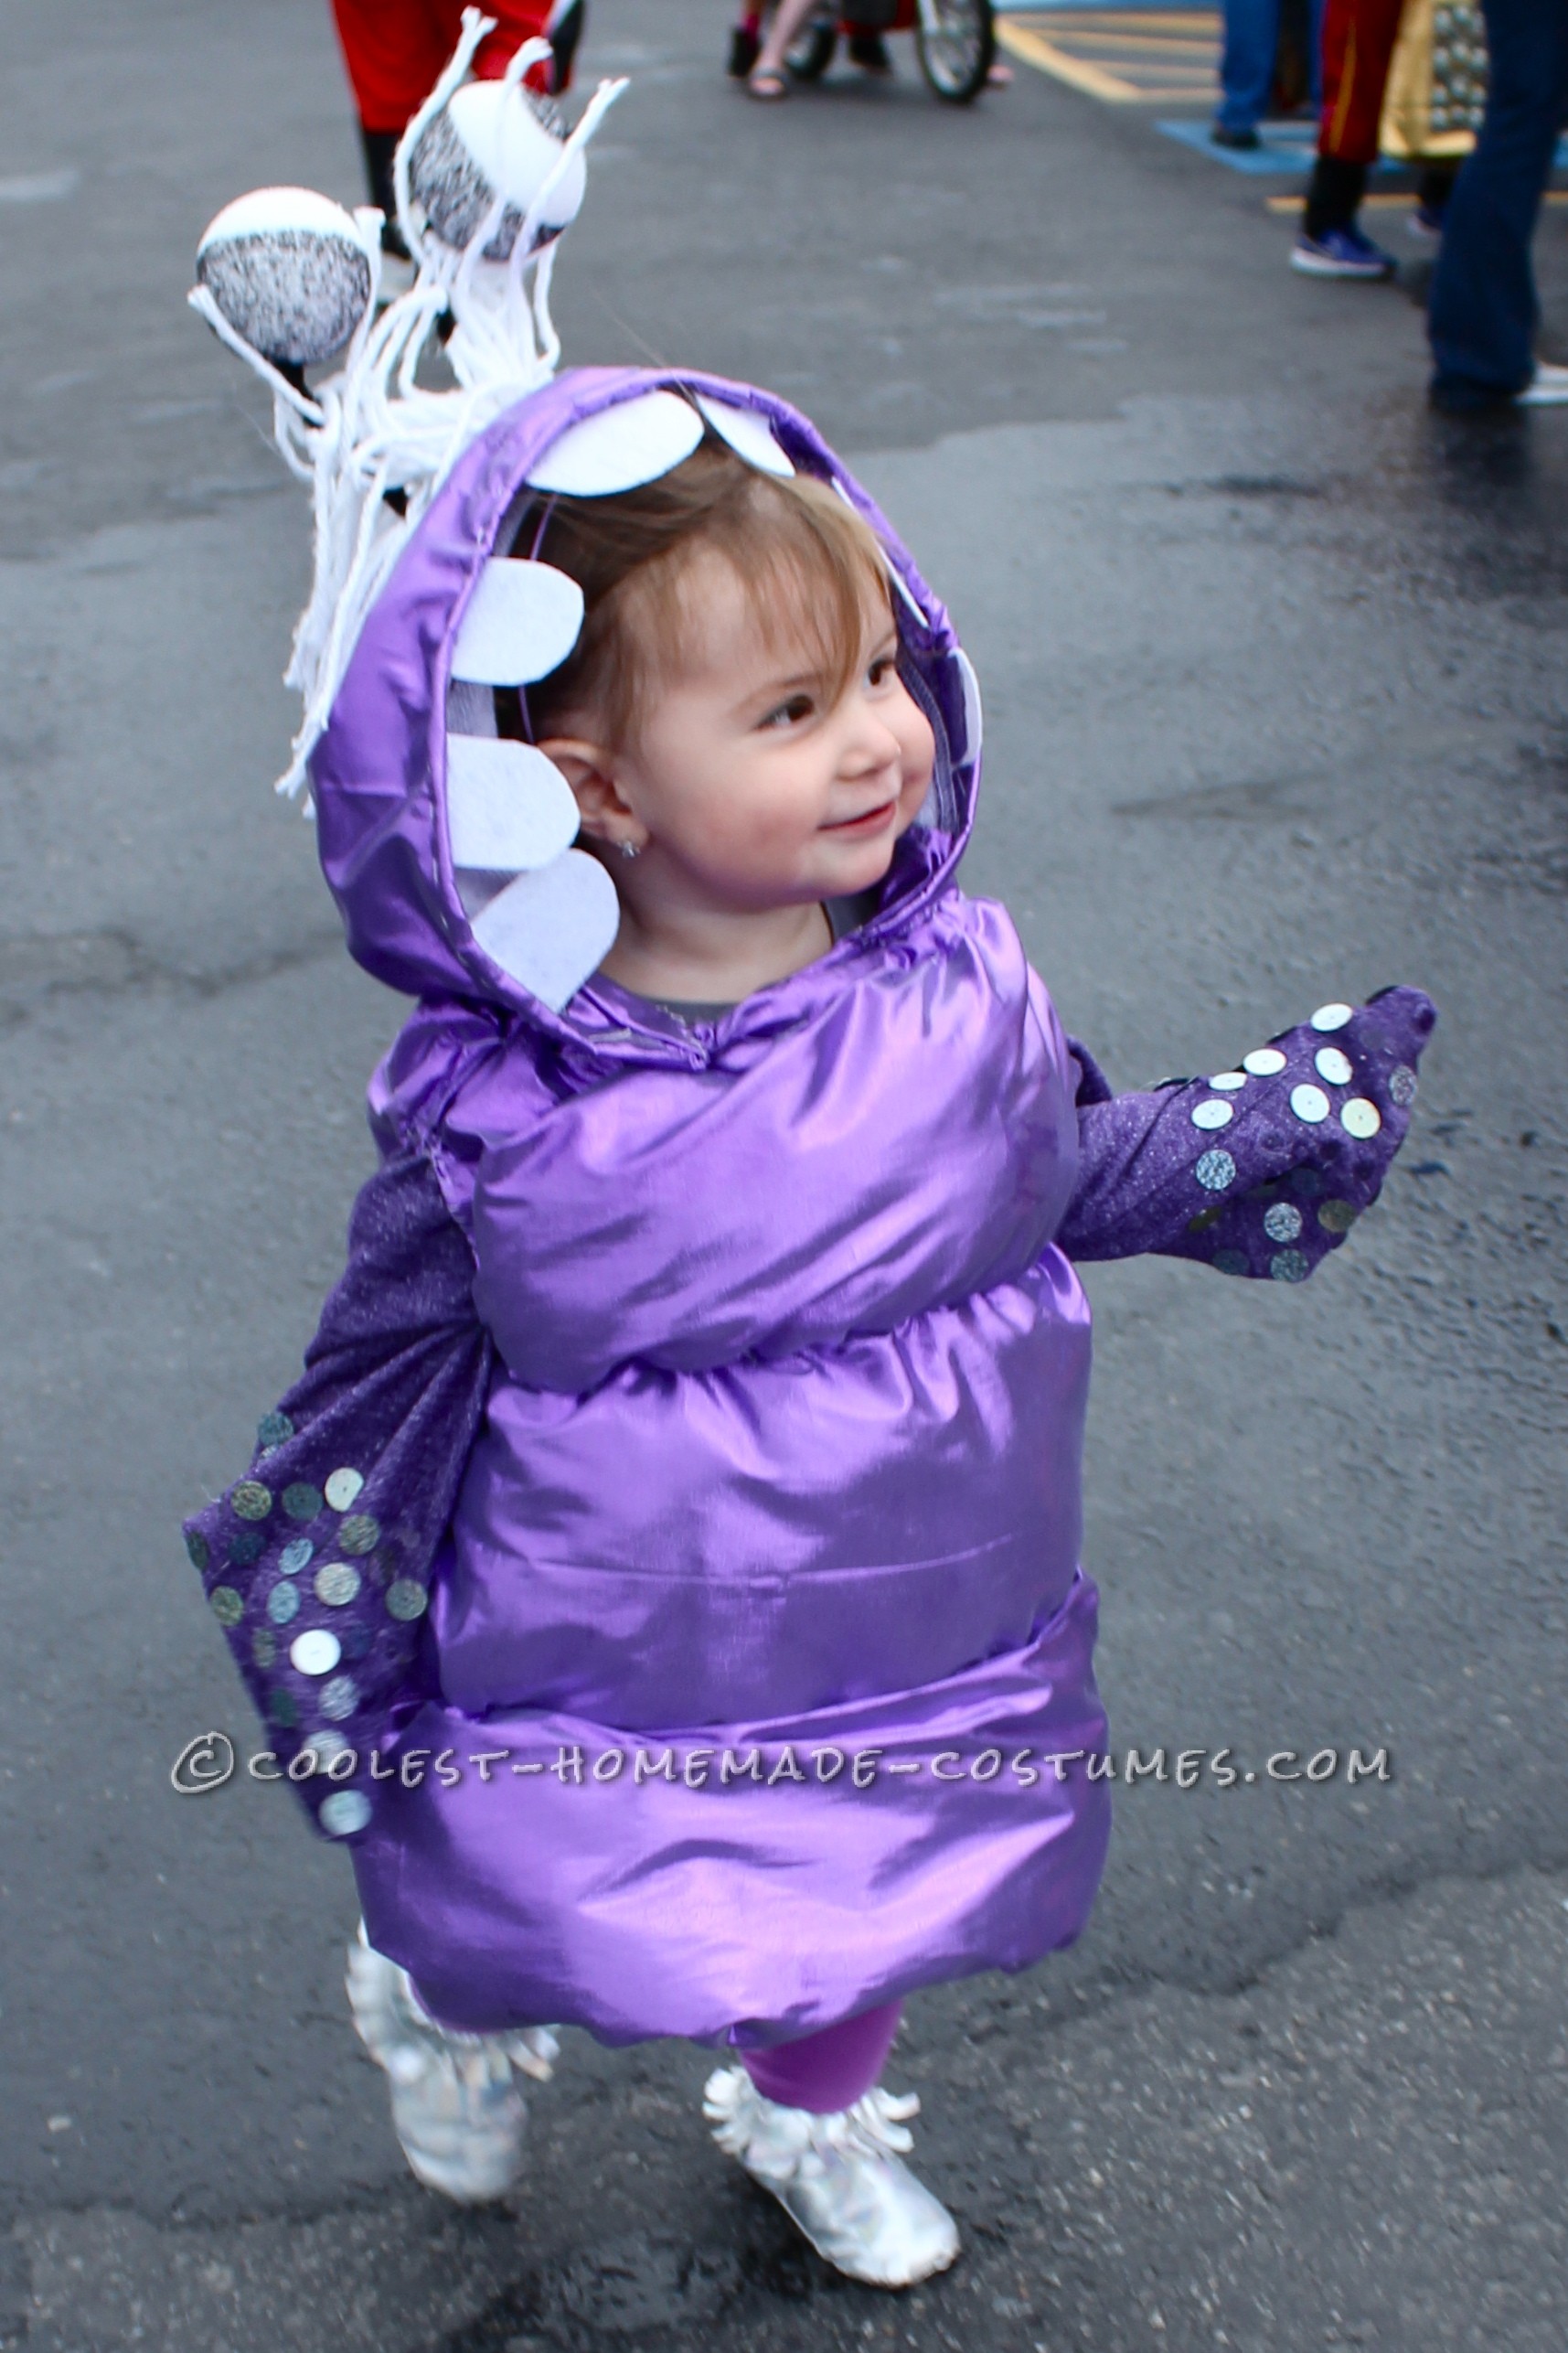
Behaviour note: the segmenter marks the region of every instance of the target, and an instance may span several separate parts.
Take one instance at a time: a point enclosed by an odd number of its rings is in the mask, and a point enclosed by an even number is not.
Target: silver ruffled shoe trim
[[[847,2110],[827,2115],[780,2105],[759,2094],[743,2067],[716,2071],[705,2086],[704,2109],[717,2143],[777,2198],[818,2253],[848,2277],[887,2289],[910,2286],[949,2266],[960,2251],[954,2219],[901,2160],[913,2143],[905,2123],[920,2111],[917,2096],[899,2098],[878,2087]]]
[[[560,2047],[549,2027],[534,2027],[502,2035],[471,2034],[443,2028],[423,2009],[407,1972],[370,1945],[362,1922],[357,1943],[348,1949],[347,1984],[354,2024],[368,2050],[390,2079],[392,2121],[411,2168],[421,2181],[460,2203],[480,2203],[503,2196],[517,2177],[527,2111],[515,2077],[519,2072],[537,2081],[549,2080]]]

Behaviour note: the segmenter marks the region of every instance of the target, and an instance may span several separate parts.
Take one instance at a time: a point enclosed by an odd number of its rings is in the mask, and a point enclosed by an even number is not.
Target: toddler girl
[[[706,2091],[715,2133],[843,2272],[892,2287],[953,2261],[954,2222],[901,2163],[913,2107],[879,2085],[903,1995],[984,1968],[1022,1969],[1082,1931],[1106,1849],[1105,1725],[1091,1671],[1096,1599],[1077,1561],[1090,1318],[1073,1261],[1154,1250],[1281,1282],[1304,1278],[1373,1198],[1404,1130],[1432,1008],[1413,989],[1334,1005],[1217,1075],[1115,1097],[1087,1051],[1068,1039],[1004,909],[956,886],[978,783],[979,699],[945,615],[885,521],[803,417],[764,393],[687,373],[573,370],[507,410],[456,461],[367,618],[311,765],[325,869],[360,963],[419,1001],[370,1089],[381,1166],[354,1211],[347,1272],[249,1474],[187,1530],[214,1606],[323,1830],[350,1844],[365,1918],[350,1992],[415,2172],[458,2198],[497,2195],[517,2172],[523,2074],[549,2072],[550,2020],[613,2042],[679,2036],[731,2054]]]

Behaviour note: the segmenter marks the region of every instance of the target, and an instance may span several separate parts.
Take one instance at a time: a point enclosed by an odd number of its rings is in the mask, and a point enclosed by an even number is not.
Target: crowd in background
[[[1272,109],[1314,103],[1318,122],[1317,154],[1291,264],[1312,277],[1379,280],[1394,274],[1395,258],[1366,234],[1360,217],[1370,172],[1388,145],[1417,169],[1412,226],[1436,251],[1429,309],[1435,404],[1452,412],[1478,412],[1509,404],[1568,404],[1568,371],[1535,356],[1539,315],[1530,251],[1568,104],[1568,0],[1225,0],[1221,102],[1211,135],[1222,148],[1253,148]],[[332,0],[356,100],[373,200],[395,224],[391,176],[396,141],[457,43],[463,0]],[[535,88],[554,95],[568,87],[586,0],[486,0],[496,25],[475,60],[479,74],[498,74],[523,37],[547,37],[551,57],[529,75]],[[784,58],[818,0],[747,1],[731,37],[730,71],[754,96],[774,100],[785,91]],[[868,4],[861,27],[848,0],[848,56],[865,73],[891,71],[880,9]],[[998,62],[989,79],[1011,79]]]

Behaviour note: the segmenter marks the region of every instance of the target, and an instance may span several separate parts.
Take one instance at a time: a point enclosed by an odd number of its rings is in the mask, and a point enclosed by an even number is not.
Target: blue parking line
[[[1240,150],[1216,145],[1210,137],[1210,118],[1200,120],[1157,120],[1155,126],[1158,132],[1228,169],[1250,176],[1273,176],[1307,173],[1311,167],[1316,152],[1317,123],[1312,119],[1259,125],[1260,144],[1256,149]],[[1386,176],[1411,170],[1411,165],[1385,157],[1374,168],[1374,176]],[[1556,171],[1568,171],[1568,138],[1559,141],[1554,165]]]

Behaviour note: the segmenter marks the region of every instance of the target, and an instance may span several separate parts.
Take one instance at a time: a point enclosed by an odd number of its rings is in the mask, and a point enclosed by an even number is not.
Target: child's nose
[[[881,713],[861,703],[856,711],[847,748],[849,762],[857,770],[873,770],[889,765],[901,757],[899,738]]]

